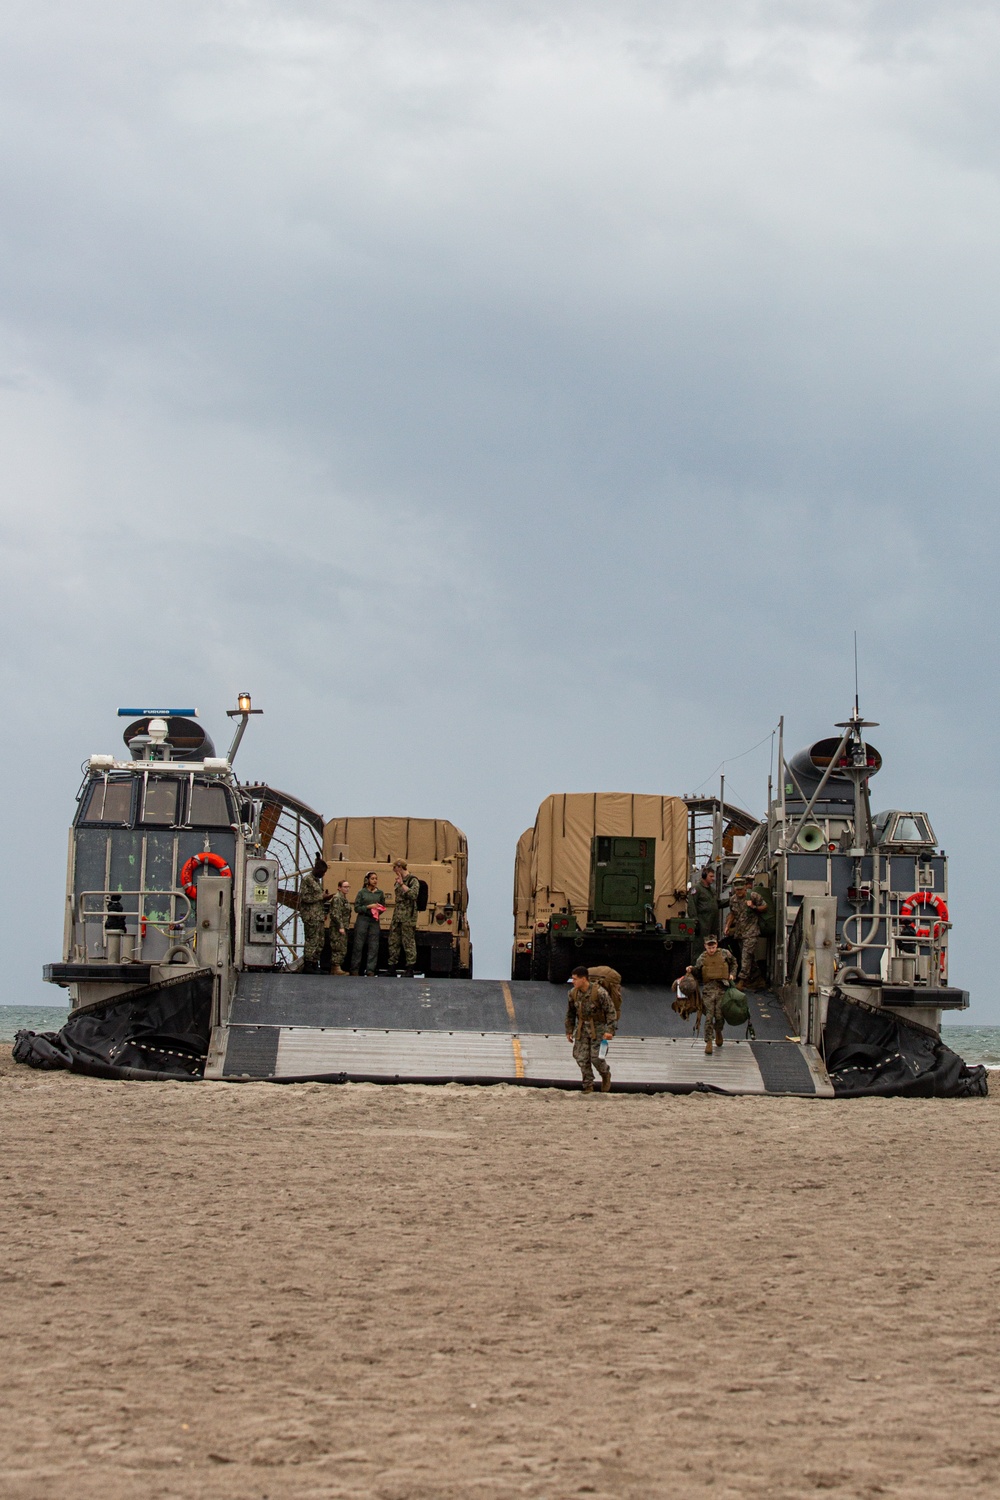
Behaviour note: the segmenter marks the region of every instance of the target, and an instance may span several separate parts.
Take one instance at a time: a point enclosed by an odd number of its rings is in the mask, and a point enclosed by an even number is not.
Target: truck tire
[[[550,938],[547,971],[547,977],[550,983],[565,985],[577,960],[576,950],[565,940]]]
[[[531,954],[514,952],[512,956],[511,969],[511,981],[525,981],[531,979]]]
[[[543,980],[548,978],[548,961],[549,939],[547,934],[542,933],[535,936],[531,958],[530,976],[531,980]]]

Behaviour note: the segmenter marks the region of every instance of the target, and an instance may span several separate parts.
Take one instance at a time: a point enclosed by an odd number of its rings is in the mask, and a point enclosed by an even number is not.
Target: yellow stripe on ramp
[[[511,1039],[516,1078],[523,1079],[525,1075],[524,1065],[520,1041],[515,1034]],[[502,990],[508,1017],[512,1024],[516,1025],[516,1013],[510,987],[507,982],[502,982]]]

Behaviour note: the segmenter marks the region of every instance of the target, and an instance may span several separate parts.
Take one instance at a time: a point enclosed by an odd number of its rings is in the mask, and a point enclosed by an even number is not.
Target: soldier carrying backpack
[[[733,981],[738,967],[737,960],[729,949],[719,947],[717,937],[710,933],[705,940],[705,949],[687,973],[693,973],[700,982],[702,1006],[705,1022],[705,1055],[711,1057],[713,1050],[713,1026],[715,1046],[720,1049],[723,1044],[723,1026],[722,1003],[726,990]]]

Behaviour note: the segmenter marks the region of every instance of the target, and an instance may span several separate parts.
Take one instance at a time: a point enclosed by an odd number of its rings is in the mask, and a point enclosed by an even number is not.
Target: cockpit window
[[[887,810],[876,815],[874,822],[876,842],[880,844],[917,844],[932,845],[935,841],[935,836],[926,815],[896,810]]]
[[[195,784],[192,788],[188,821],[191,825],[199,827],[229,827],[233,821],[225,789],[219,785],[201,785]]]
[[[922,818],[907,815],[899,818],[892,836],[894,842],[929,842],[929,837],[926,825]]]
[[[152,776],[147,778],[143,800],[142,823],[171,826],[177,823],[178,794],[181,787],[178,779]]]
[[[93,783],[88,799],[82,821],[115,824],[126,824],[130,823],[132,784],[131,779],[111,780],[101,778]]]

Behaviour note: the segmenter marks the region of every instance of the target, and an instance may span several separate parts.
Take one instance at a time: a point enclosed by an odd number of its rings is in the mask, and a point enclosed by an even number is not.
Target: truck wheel
[[[547,934],[542,933],[535,936],[531,958],[530,975],[531,980],[545,980],[548,976],[548,961],[549,939]]]
[[[512,954],[511,977],[512,981],[525,981],[531,979],[531,955],[524,953],[516,953]]]
[[[547,970],[547,977],[550,982],[556,984],[564,984],[568,979],[578,957],[575,949],[563,940],[552,938],[550,942]]]

